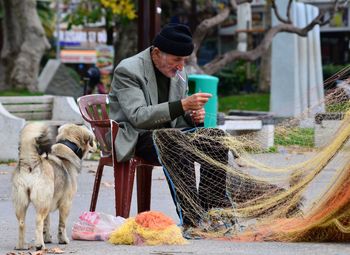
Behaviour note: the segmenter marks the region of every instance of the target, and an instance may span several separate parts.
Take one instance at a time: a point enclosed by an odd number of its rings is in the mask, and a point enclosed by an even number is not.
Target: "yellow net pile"
[[[350,135],[350,110],[348,89],[350,81],[346,79],[350,68],[346,68],[325,82],[325,101],[309,109],[297,118],[285,120],[275,125],[274,132],[274,146],[270,148],[263,147],[259,140],[250,133],[235,136],[212,129],[198,129],[184,134],[171,130],[160,130],[155,133],[154,138],[161,161],[176,190],[179,200],[185,201],[186,207],[179,208],[180,215],[189,218],[196,227],[190,229],[190,234],[211,238],[222,238],[230,240],[257,241],[269,240],[280,241],[350,241],[350,155],[348,142]],[[184,171],[183,166],[193,166],[196,170],[196,190],[188,190],[189,172]],[[344,79],[339,86],[335,86],[335,80]],[[330,127],[330,132],[318,133]],[[320,142],[315,143],[316,136]],[[220,192],[223,186],[225,192]],[[323,112],[316,111],[323,108]],[[182,155],[181,159],[175,155]]]

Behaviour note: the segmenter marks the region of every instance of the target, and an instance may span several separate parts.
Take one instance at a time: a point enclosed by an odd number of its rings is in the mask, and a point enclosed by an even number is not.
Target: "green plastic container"
[[[218,100],[217,93],[218,87],[218,83],[219,79],[214,76],[203,74],[192,74],[188,76],[189,80],[189,95],[200,92],[210,93],[212,96],[205,105],[204,110],[205,108],[206,114],[204,122],[204,127],[217,127],[217,118]]]

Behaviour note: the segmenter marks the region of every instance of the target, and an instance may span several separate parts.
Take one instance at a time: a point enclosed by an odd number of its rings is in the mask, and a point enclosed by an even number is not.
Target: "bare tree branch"
[[[287,20],[290,22],[288,23],[292,23],[291,16],[291,9],[293,0],[289,0],[287,8]]]
[[[194,70],[190,72],[202,73],[201,69],[200,68],[197,63],[197,53],[200,46],[203,40],[207,34],[210,29],[218,25],[224,21],[229,15],[230,11],[230,8],[226,7],[224,9],[215,16],[211,18],[203,20],[197,27],[193,35],[193,39],[194,49],[189,59],[187,64],[192,66]]]
[[[287,19],[281,17],[274,0],[272,0],[271,4],[276,16],[281,22],[281,24],[274,26],[267,31],[261,43],[256,48],[246,52],[242,52],[235,50],[226,53],[216,58],[202,67],[201,69],[197,63],[197,59],[196,55],[201,43],[210,29],[224,21],[231,11],[228,7],[225,8],[214,17],[203,21],[197,28],[194,34],[193,39],[195,45],[195,49],[188,62],[192,69],[191,72],[213,74],[220,70],[228,64],[239,59],[249,61],[253,61],[261,57],[265,51],[269,48],[275,35],[281,32],[293,33],[305,37],[311,29],[312,30],[317,24],[321,26],[329,22],[332,18],[334,14],[339,8],[339,0],[334,1],[332,10],[330,16],[327,20],[323,20],[325,15],[325,11],[320,11],[318,15],[308,24],[302,28],[297,27],[292,24],[291,16],[292,0],[289,0],[287,10]],[[251,2],[251,0],[231,0],[230,2],[233,9],[238,4],[247,2]],[[346,3],[350,0],[340,1],[342,5]]]
[[[330,22],[330,21],[333,17],[335,12],[338,10],[339,6],[338,0],[335,0],[335,3],[334,3],[332,11],[328,19],[322,22],[320,25],[324,25]],[[346,0],[344,1],[342,2],[344,3],[349,2]]]
[[[238,0],[236,1],[238,5],[245,3],[251,3],[254,1],[252,0]]]
[[[238,5],[236,0],[231,0],[230,2],[233,9],[237,9],[237,7]]]
[[[236,50],[228,52],[210,62],[203,66],[203,71],[208,74],[214,74],[228,64],[238,59],[249,61],[253,61],[261,57],[263,53],[267,50],[272,42],[274,36],[281,32],[293,33],[303,37],[307,36],[308,32],[313,29],[316,25],[320,25],[326,23],[321,21],[326,13],[324,11],[320,11],[320,13],[306,26],[302,28],[298,28],[292,24],[284,22],[284,23],[273,27],[267,31],[262,41],[255,49],[245,52],[241,52]],[[331,15],[337,10],[338,1],[336,0],[334,4],[333,12]]]
[[[317,17],[312,20],[309,24],[302,29],[301,28],[301,32],[299,33],[296,32],[297,34],[302,36],[306,36],[309,31],[313,29],[314,26],[318,25],[327,24],[324,22],[322,22],[323,16],[324,18],[325,13],[324,11],[320,11]],[[330,20],[329,18],[328,22]]]
[[[193,66],[192,67],[196,70],[195,71],[200,73],[202,72],[197,64],[197,53],[200,46],[203,40],[208,33],[209,30],[214,27],[220,24],[225,20],[227,19],[230,13],[231,9],[231,8],[227,6],[222,10],[215,16],[211,18],[203,20],[197,27],[193,35],[194,50],[188,61],[188,64]],[[230,2],[232,9],[236,9],[238,4],[246,3],[250,3],[254,0],[231,0]]]
[[[220,24],[229,16],[230,10],[228,7],[226,7],[215,16],[211,18],[203,20],[198,26],[195,31],[193,35],[194,50],[194,54],[196,54],[198,50],[201,43],[207,34],[210,29]]]
[[[291,22],[290,17],[290,13],[289,8],[290,10],[290,4],[291,0],[289,0],[288,7],[289,9],[287,11],[287,17],[289,18],[285,19],[280,15],[280,14],[276,5],[275,0],[271,0],[272,8],[274,11],[275,15],[279,21],[283,23],[290,24]]]

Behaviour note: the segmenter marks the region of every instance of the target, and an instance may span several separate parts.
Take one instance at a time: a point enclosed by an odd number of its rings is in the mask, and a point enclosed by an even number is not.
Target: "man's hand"
[[[205,104],[209,99],[212,95],[208,93],[196,93],[186,98],[181,100],[182,106],[184,111],[195,111],[199,110],[203,108]]]
[[[190,115],[194,123],[199,124],[204,122],[205,115],[205,111],[204,108],[202,108],[196,111],[191,111]]]

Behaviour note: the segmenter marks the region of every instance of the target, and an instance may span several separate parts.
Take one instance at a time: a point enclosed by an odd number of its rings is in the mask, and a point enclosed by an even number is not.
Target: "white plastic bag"
[[[113,231],[118,228],[124,223],[125,219],[122,217],[110,215],[100,212],[83,212],[80,217],[78,221],[74,223],[72,231],[72,239],[79,240],[103,240],[103,241],[107,240],[112,232]]]

